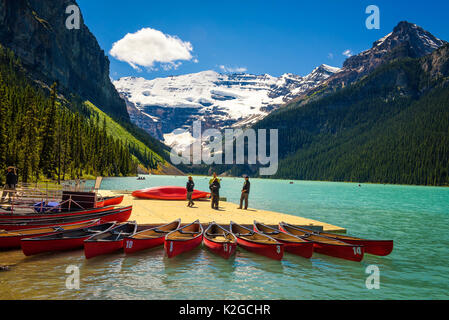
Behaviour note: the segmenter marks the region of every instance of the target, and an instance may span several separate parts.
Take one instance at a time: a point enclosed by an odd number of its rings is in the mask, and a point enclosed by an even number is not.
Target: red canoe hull
[[[163,245],[165,240],[165,235],[158,238],[149,239],[145,239],[125,238],[124,241],[124,253],[129,254],[143,250],[154,248]]]
[[[40,253],[49,252],[66,251],[79,249],[83,248],[83,244],[86,239],[90,237],[90,235],[82,238],[70,239],[47,240],[45,241],[21,241],[21,246],[23,253],[27,256],[35,255]]]
[[[180,241],[174,240],[165,240],[164,243],[164,248],[166,252],[168,257],[171,258],[183,253],[186,252],[193,250],[201,244],[203,239],[203,235],[201,235],[189,240]]]
[[[314,242],[314,250],[318,253],[352,261],[360,262],[363,258],[364,254],[364,246],[343,246],[330,244],[318,243]]]
[[[281,260],[283,256],[284,252],[284,245],[280,244],[266,244],[251,242],[243,239],[237,236],[237,244],[246,250],[276,260]]]
[[[205,246],[211,251],[216,254],[217,254],[226,259],[230,258],[235,252],[237,247],[237,243],[220,243],[212,241],[204,237],[203,240]]]
[[[91,221],[93,220],[100,219],[100,223],[117,221],[115,222],[126,222],[131,217],[132,207],[128,207],[130,208],[126,210],[121,210],[109,213],[99,213],[91,215],[81,216],[66,222],[64,220],[52,222],[45,223],[38,225],[28,224],[30,225],[12,224],[8,225],[0,224],[0,230],[4,230],[9,231],[31,229],[36,228],[61,226]]]
[[[361,240],[339,239],[341,241],[351,244],[362,246],[364,247],[364,252],[369,254],[381,256],[386,256],[390,254],[392,252],[393,248],[393,240],[365,240],[361,239]]]
[[[113,207],[109,207],[103,206],[105,207],[89,209],[80,211],[81,210],[55,214],[54,213],[40,214],[15,215],[11,214],[0,214],[0,225],[2,221],[13,220],[15,221],[39,219],[54,218],[72,217],[81,216],[88,214],[102,212],[113,209]]]
[[[106,199],[102,201],[100,201],[96,203],[96,207],[99,208],[108,206],[119,205],[123,201],[124,197],[123,195],[115,197]]]
[[[183,187],[171,186],[167,187],[159,187],[151,188],[135,191],[132,194],[133,197],[145,199],[168,200],[187,200],[187,189]],[[210,197],[210,193],[197,190],[193,190],[192,199],[206,198]]]
[[[303,257],[308,259],[312,257],[314,250],[314,246],[313,242],[296,243],[279,240],[276,240],[280,242],[284,245],[284,251],[289,253]]]
[[[318,253],[334,257],[358,262],[362,261],[364,254],[364,247],[357,245],[343,245],[333,244],[322,242],[317,242],[313,241],[313,250]],[[281,225],[279,230],[286,232],[286,231]]]
[[[6,237],[0,237],[0,250],[21,248],[21,241],[22,239],[31,238],[49,235],[59,232],[55,230],[56,231],[48,232],[44,232],[25,235],[21,235]],[[86,227],[95,225],[100,223],[100,221],[96,221],[98,222],[93,222],[89,225],[85,226]],[[80,223],[74,223],[76,224],[71,224],[73,225],[77,225]],[[40,229],[42,228],[37,228]]]
[[[89,242],[84,242],[84,251],[86,259],[89,259],[98,256],[113,253],[118,251],[122,249],[124,245],[124,241],[123,239],[121,240],[115,241],[95,242],[97,241]]]

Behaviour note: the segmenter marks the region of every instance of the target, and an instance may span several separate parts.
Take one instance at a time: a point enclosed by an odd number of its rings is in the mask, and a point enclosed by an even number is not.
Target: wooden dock
[[[245,225],[252,225],[254,220],[269,225],[276,225],[281,221],[296,225],[315,227],[321,228],[325,231],[345,233],[346,229],[326,223],[310,219],[277,212],[249,208],[245,210],[238,209],[238,205],[224,201],[220,201],[219,210],[212,209],[209,200],[195,201],[195,206],[192,208],[187,207],[187,201],[172,201],[137,199],[131,196],[129,192],[123,191],[101,190],[98,192],[103,196],[111,196],[124,193],[125,197],[121,205],[133,205],[132,214],[130,220],[135,220],[138,224],[157,225],[167,223],[177,219],[181,218],[182,224],[190,223],[198,219],[203,225],[213,221],[219,224],[228,226],[230,221]]]

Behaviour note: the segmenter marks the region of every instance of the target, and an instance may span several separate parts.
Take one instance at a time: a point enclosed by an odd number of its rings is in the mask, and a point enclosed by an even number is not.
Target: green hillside
[[[158,163],[164,163],[165,161],[163,157],[153,151],[142,142],[135,137],[113,119],[90,102],[86,101],[84,104],[88,109],[90,114],[89,119],[102,125],[106,124],[106,132],[113,137],[129,147],[133,155],[148,168],[157,168]]]
[[[359,82],[317,101],[302,106],[293,104],[272,114],[257,124],[254,128],[279,128],[279,169],[275,178],[408,184],[437,185],[449,185],[449,123],[448,46],[442,48],[430,56],[419,59],[404,59],[381,67]]]

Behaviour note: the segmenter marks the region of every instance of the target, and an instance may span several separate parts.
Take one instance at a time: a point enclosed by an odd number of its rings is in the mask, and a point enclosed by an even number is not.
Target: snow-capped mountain
[[[419,58],[430,54],[448,42],[437,38],[429,32],[416,24],[405,21],[401,21],[393,30],[393,31],[382,38],[374,42],[371,48],[348,58],[339,72],[331,76],[320,85],[311,90],[306,93],[307,96],[315,95],[315,99],[319,99],[322,96],[339,88],[346,86],[359,80],[372,72],[377,68],[382,65],[398,59],[407,58]],[[315,93],[320,92],[320,94]]]
[[[115,87],[127,103],[131,120],[154,136],[169,143],[173,138],[172,132],[179,128],[190,128],[194,120],[201,120],[204,128],[212,128],[222,129],[228,127],[243,127],[259,120],[284,103],[317,86],[340,69],[321,64],[308,75],[303,77],[291,74],[285,74],[279,77],[274,77],[269,75],[235,74],[221,74],[214,71],[207,71],[191,74],[149,80],[135,77],[124,77],[114,82]]]

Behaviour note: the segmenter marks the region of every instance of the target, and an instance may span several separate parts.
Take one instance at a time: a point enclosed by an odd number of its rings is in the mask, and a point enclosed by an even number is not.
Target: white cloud
[[[129,33],[122,39],[114,43],[109,53],[115,58],[128,63],[136,70],[140,70],[140,67],[144,67],[150,70],[157,70],[154,64],[159,63],[162,69],[166,70],[177,69],[182,63],[179,61],[188,61],[193,59],[192,53],[193,48],[190,42],[183,41],[176,36],[167,35],[157,30],[150,28],[144,28],[134,33]]]
[[[228,73],[243,73],[247,71],[247,68],[245,67],[227,67],[223,65],[220,65],[219,67],[223,72]]]
[[[333,53],[328,53],[328,57],[329,59],[333,59],[334,57]]]
[[[346,49],[348,50],[345,50],[342,54],[347,57],[351,57],[353,54],[351,50],[350,49]]]

